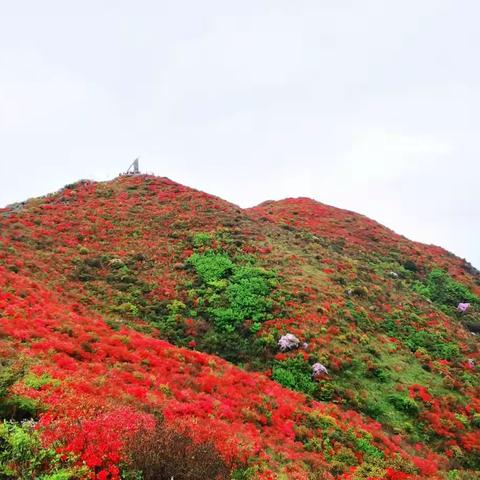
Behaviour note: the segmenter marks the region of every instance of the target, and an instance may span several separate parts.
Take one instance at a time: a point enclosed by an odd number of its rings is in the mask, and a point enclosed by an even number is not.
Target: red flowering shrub
[[[174,443],[210,459],[203,476],[222,475],[233,466],[248,464],[252,478],[305,480],[342,478],[439,479],[453,468],[463,475],[479,470],[480,393],[478,341],[462,326],[467,320],[426,301],[411,285],[425,280],[429,272],[437,266],[478,296],[478,275],[463,261],[437,247],[415,244],[364,217],[303,199],[268,202],[248,211],[162,178],[139,176],[103,183],[83,182],[44,198],[28,201],[21,211],[5,208],[0,213],[0,361],[24,364],[22,375],[0,385],[0,402],[32,401],[39,409],[38,433],[46,446],[66,455],[71,451],[93,479],[118,479],[125,464],[163,476],[164,458],[150,446],[158,440],[175,456]],[[203,281],[188,259],[210,251],[220,252],[251,277],[242,274],[232,282],[231,273]],[[257,276],[270,281],[261,319],[255,307]],[[302,345],[297,351],[278,353],[278,338],[288,333],[295,335]],[[232,305],[242,307],[233,332],[214,328],[213,321],[229,324]],[[329,374],[314,383],[309,371],[316,362],[326,366]],[[271,379],[281,379],[287,390]],[[240,369],[220,357],[239,363]]]

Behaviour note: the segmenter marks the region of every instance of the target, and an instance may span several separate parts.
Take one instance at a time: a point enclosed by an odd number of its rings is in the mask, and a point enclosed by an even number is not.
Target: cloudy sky
[[[480,268],[480,125],[479,2],[475,0],[168,0],[83,0],[79,2],[60,0],[0,0],[0,206],[53,191],[79,178],[112,179],[139,155],[142,169],[209,192],[246,207],[265,200],[306,195],[328,204],[361,212],[415,240],[442,245]]]

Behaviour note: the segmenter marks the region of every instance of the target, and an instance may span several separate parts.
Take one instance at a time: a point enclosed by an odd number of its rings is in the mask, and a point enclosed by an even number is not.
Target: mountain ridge
[[[466,258],[461,257],[436,244],[431,244],[413,240],[369,217],[356,211],[337,207],[319,201],[311,197],[288,197],[278,200],[265,200],[254,206],[250,207],[242,207],[216,195],[206,194],[212,198],[219,200],[228,204],[235,208],[244,212],[251,212],[256,216],[268,206],[275,205],[283,205],[305,203],[309,203],[317,208],[317,214],[319,208],[330,217],[340,214],[346,218],[355,219],[366,220],[369,224],[386,231],[390,234],[414,244],[426,247],[432,247],[440,249],[446,254],[455,256],[466,264],[466,269],[471,271],[475,275],[480,273],[480,271],[468,262]],[[28,202],[42,199],[57,195],[70,185],[87,184],[108,184],[124,177],[118,176],[111,180],[102,181],[98,181],[87,179],[83,179],[68,185],[55,192],[31,198],[26,200],[5,205],[0,211],[5,215],[10,212],[20,209]],[[203,191],[187,186],[185,186],[167,177],[161,177],[151,174],[138,174],[136,178],[151,178],[160,179],[168,184],[179,186],[200,194],[205,194]]]

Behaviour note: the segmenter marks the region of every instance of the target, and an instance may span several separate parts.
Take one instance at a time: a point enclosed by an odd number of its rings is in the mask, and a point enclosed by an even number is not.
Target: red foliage
[[[406,439],[383,432],[381,425],[331,402],[314,402],[269,380],[268,375],[244,371],[212,355],[180,348],[124,326],[114,331],[100,312],[114,302],[107,282],[103,294],[106,300],[90,294],[81,282],[72,280],[74,269],[72,259],[87,252],[100,257],[107,252],[121,262],[139,252],[158,266],[141,273],[141,280],[156,286],[147,296],[162,303],[176,299],[178,283],[186,277],[184,261],[194,252],[179,240],[178,252],[172,248],[176,225],[186,223],[189,232],[223,230],[222,213],[228,221],[242,217],[242,235],[258,241],[242,245],[243,252],[278,259],[259,228],[235,206],[161,178],[122,178],[111,184],[87,183],[44,199],[32,201],[24,213],[0,210],[0,347],[0,358],[23,358],[32,373],[55,380],[35,389],[20,381],[13,392],[41,401],[47,410],[40,417],[39,427],[46,443],[58,442],[60,452],[75,452],[91,468],[92,478],[117,480],[118,465],[132,436],[140,429],[153,428],[155,415],[162,415],[168,426],[188,433],[195,442],[211,441],[231,465],[254,457],[261,479],[276,479],[280,473],[296,480],[307,479],[308,464],[328,470],[331,465],[323,452],[311,451],[296,437],[300,426],[306,438],[322,438],[323,432],[307,420],[318,413],[328,416],[340,431],[372,434],[372,443],[390,460],[397,454],[418,466],[420,477],[389,468],[385,477],[394,480],[435,477],[438,467],[446,461],[421,445],[414,456]],[[349,262],[329,252],[329,258],[322,258],[321,278],[328,286],[291,281],[288,300],[283,303],[289,314],[264,323],[258,336],[288,331],[303,339],[308,335],[309,346],[301,352],[306,360],[311,353],[326,353],[330,372],[339,372],[352,364],[353,355],[348,348],[362,341],[358,318],[374,326],[402,311],[403,306],[377,289],[364,294],[377,296],[371,310],[361,305],[347,311],[342,287],[334,285],[335,274],[342,272],[348,281],[356,282],[360,274],[352,269]],[[463,263],[438,248],[412,243],[367,218],[304,199],[269,202],[249,211],[250,216],[304,229],[360,252],[375,250],[378,254],[394,251],[427,267],[433,257],[456,277],[462,273]],[[468,391],[469,404],[464,408],[446,398],[434,398],[425,386],[411,385],[408,392],[421,406],[419,418],[444,440],[463,446],[467,451],[480,452],[478,435],[468,430],[457,417],[463,414],[469,421],[480,408],[477,391]],[[196,348],[202,325],[196,317],[185,320],[191,348]],[[420,317],[430,329],[447,323],[447,316],[437,313]],[[439,361],[428,366],[439,370],[446,380],[456,366],[453,362]],[[283,257],[289,268],[303,268],[301,254]],[[335,322],[340,314],[350,324],[347,332]],[[399,340],[383,335],[377,340],[402,346]],[[353,401],[357,392],[346,388],[345,397]],[[356,450],[357,461],[362,462],[365,454]],[[334,452],[342,447],[339,441],[332,443]],[[342,478],[353,478],[356,467]],[[276,355],[277,360],[288,358],[289,353]],[[368,278],[380,282],[372,271]],[[463,280],[472,287],[470,276]]]

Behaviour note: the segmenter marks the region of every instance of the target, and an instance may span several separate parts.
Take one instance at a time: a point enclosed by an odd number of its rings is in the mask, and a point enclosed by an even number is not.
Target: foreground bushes
[[[169,480],[173,479],[178,480],[222,480],[230,477],[232,469],[227,465],[212,444],[208,443],[196,444],[186,434],[166,428],[163,423],[159,423],[154,430],[141,430],[136,434],[131,443],[128,454],[130,458],[130,463],[123,476],[127,480]]]
[[[47,448],[42,445],[38,433],[34,428],[35,423],[31,421],[19,423],[4,421],[0,426],[0,478],[4,480],[29,480],[33,479],[44,480],[66,480],[84,478],[87,473],[85,469],[74,466],[75,458],[71,456],[59,455],[52,446]]]

